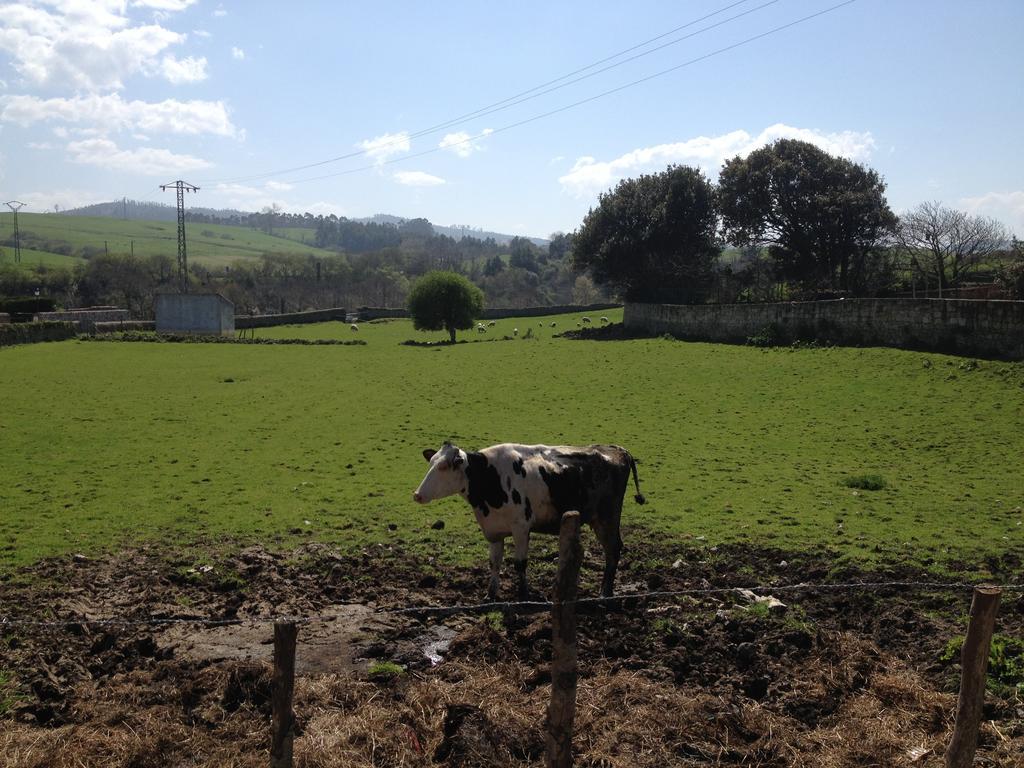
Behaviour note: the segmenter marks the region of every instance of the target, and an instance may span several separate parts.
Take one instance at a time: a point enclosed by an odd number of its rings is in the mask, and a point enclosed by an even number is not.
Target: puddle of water
[[[457,635],[456,631],[444,625],[435,625],[415,639],[414,643],[419,647],[433,666],[443,662],[443,654],[447,652],[452,639]]]

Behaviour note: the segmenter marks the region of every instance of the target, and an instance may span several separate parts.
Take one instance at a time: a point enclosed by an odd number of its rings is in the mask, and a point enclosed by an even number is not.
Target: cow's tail
[[[637,504],[642,505],[646,503],[646,499],[640,491],[636,463],[632,455],[627,452],[627,456],[628,456],[635,487],[637,492],[634,497]]]

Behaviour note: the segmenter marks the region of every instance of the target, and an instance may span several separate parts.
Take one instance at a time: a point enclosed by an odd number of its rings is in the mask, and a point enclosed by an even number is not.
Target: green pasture
[[[78,257],[27,248],[21,248],[21,261],[17,265],[26,270],[39,266],[56,267],[72,267],[82,261]],[[15,255],[13,247],[3,248],[3,254],[0,258],[0,265],[4,264],[15,265]]]
[[[355,333],[344,323],[256,330],[267,337],[363,338],[366,346],[276,346],[67,342],[0,348],[0,571],[63,552],[95,553],[129,543],[152,541],[217,549],[223,541],[261,541],[284,547],[313,537],[347,549],[398,544],[451,561],[482,562],[486,552],[467,506],[459,498],[419,507],[410,498],[426,467],[420,452],[449,438],[470,449],[500,442],[619,443],[636,454],[646,506],[636,506],[628,493],[623,520],[680,543],[756,542],[787,550],[828,547],[840,558],[908,560],[982,575],[986,555],[1024,552],[1024,366],[886,349],[763,349],[664,340],[574,341],[552,337],[578,317],[501,320],[487,334],[465,333],[468,344],[428,347],[401,346],[402,339],[439,340],[445,335],[415,332],[407,320],[363,323]]]
[[[138,256],[165,255],[177,258],[177,222],[125,220],[103,217],[64,216],[53,214],[20,213],[19,220],[22,242],[37,245],[43,240],[51,250],[62,244],[69,246],[74,255],[86,247],[103,254],[105,247],[110,253],[125,254],[133,252]],[[244,227],[189,222],[186,226],[189,260],[211,267],[226,266],[239,259],[256,258],[265,253],[296,253],[326,256],[332,253],[282,237],[272,236]],[[0,233],[8,232],[9,224],[5,223]],[[23,246],[23,262],[28,261]]]

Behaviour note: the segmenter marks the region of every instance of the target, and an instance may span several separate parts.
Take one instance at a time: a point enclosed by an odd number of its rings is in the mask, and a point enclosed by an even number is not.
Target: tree
[[[1009,262],[1002,265],[997,274],[997,281],[1006,292],[1009,298],[1019,300],[1024,300],[1024,242],[1014,237],[1011,241]]]
[[[884,267],[885,248],[896,219],[885,200],[885,184],[875,171],[846,159],[832,156],[807,141],[781,139],[744,157],[738,156],[726,162],[719,176],[719,203],[724,237],[736,246],[767,246],[781,277],[807,290],[839,290],[859,295],[871,292]]]
[[[595,282],[630,301],[696,303],[706,299],[719,250],[716,240],[716,215],[712,185],[699,170],[685,166],[670,166],[663,172],[620,181],[613,190],[600,195],[598,206],[589,211],[572,241],[572,262],[577,272],[588,271]]]
[[[915,274],[923,274],[937,283],[941,292],[960,286],[968,275],[986,259],[1005,247],[1009,239],[1007,229],[994,219],[971,216],[964,212],[943,207],[939,202],[925,202],[901,217],[895,234],[899,250]]]
[[[408,307],[416,330],[448,330],[451,343],[455,343],[457,330],[470,329],[483,310],[483,292],[461,275],[451,272],[434,271],[426,274],[416,282],[408,298]]]

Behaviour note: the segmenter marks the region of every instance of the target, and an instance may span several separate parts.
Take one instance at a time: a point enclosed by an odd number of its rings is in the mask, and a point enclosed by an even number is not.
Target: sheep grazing
[[[486,333],[487,331],[486,327],[481,323],[478,323],[476,327],[478,333]]]
[[[488,327],[493,327],[496,325],[496,321],[492,320],[488,323]]]
[[[358,325],[354,323],[350,325],[350,330],[356,333],[359,329]]]
[[[600,318],[600,322],[603,323],[610,323],[609,318],[605,316],[601,316]]]
[[[590,317],[584,317],[582,318],[581,318],[583,323],[585,324],[589,324],[592,322]]]
[[[514,328],[513,331],[513,336],[518,336],[518,328]]]
[[[556,326],[556,322],[554,321],[552,321],[550,325],[551,328],[555,328]]]

